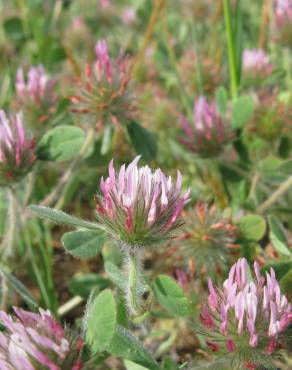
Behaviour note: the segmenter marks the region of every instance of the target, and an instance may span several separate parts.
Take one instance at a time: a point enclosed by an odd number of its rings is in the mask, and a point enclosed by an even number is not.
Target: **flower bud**
[[[188,122],[186,118],[182,116],[181,120],[183,129],[185,131],[186,137],[181,138],[181,142],[189,149],[194,152],[203,157],[208,157],[217,156],[223,149],[226,143],[232,139],[233,135],[231,129],[220,115],[214,102],[208,103],[206,97],[202,96],[194,102],[194,107],[193,126]]]
[[[27,75],[27,79],[25,79],[23,70],[20,67],[17,72],[15,85],[16,89],[16,106],[26,114],[28,122],[35,124],[42,123],[48,120],[55,109],[55,105],[57,97],[54,91],[56,80],[49,77],[46,73],[42,64],[35,67],[31,67]]]
[[[265,141],[270,142],[276,141],[281,137],[287,134],[291,133],[292,118],[291,111],[290,107],[283,102],[274,94],[269,94],[266,92],[261,93],[263,94],[258,94],[253,115],[250,120],[246,126],[246,129],[251,138],[249,139],[252,140],[256,135]]]
[[[264,50],[260,49],[245,49],[243,53],[243,74],[246,80],[250,82],[254,82],[261,81],[267,78],[272,72],[273,68],[268,55],[266,54]]]
[[[96,57],[96,61],[92,64],[87,63],[82,74],[74,84],[74,90],[71,99],[73,112],[84,115],[84,118],[92,124],[95,124],[97,128],[104,128],[105,125],[110,124],[118,126],[122,123],[129,121],[132,117],[134,110],[129,88],[130,76],[129,62],[128,58],[122,56],[115,60],[111,59],[108,52],[108,46],[106,40],[99,40],[95,47]]]
[[[210,58],[203,55],[198,55],[191,47],[185,50],[187,51],[183,51],[180,59],[177,66],[179,74],[181,77],[184,87],[189,95],[194,95],[194,92],[199,92],[200,90],[199,81],[203,91],[208,94],[213,94],[218,86],[223,83],[220,61],[216,58]],[[196,11],[194,14],[198,14]]]
[[[206,203],[199,201],[194,209],[187,213],[186,217],[186,222],[182,229],[184,234],[177,243],[176,254],[183,257],[183,261],[185,265],[188,265],[191,260],[195,266],[197,273],[210,268],[215,271],[214,266],[221,268],[227,262],[230,250],[236,247],[235,243],[237,232],[237,228],[232,224],[230,220],[222,216],[221,212],[217,209],[215,205],[209,207]]]
[[[151,246],[173,237],[173,232],[182,224],[180,217],[183,207],[189,200],[190,189],[181,196],[181,190],[182,180],[180,172],[177,173],[177,180],[174,185],[171,177],[166,177],[164,173],[158,168],[154,173],[148,166],[142,167],[137,166],[140,157],[136,157],[128,166],[122,165],[118,172],[114,169],[112,160],[109,166],[109,176],[105,181],[102,177],[100,184],[102,195],[96,198],[96,207],[99,221],[104,225],[112,236],[128,247],[142,247]]]
[[[275,24],[276,40],[283,44],[291,47],[292,43],[292,0],[274,0],[274,16]]]
[[[31,170],[36,159],[35,152],[35,144],[33,139],[28,138],[27,134],[23,126],[22,117],[20,113],[13,115],[7,116],[2,109],[0,112],[0,186],[7,186],[19,181]]]

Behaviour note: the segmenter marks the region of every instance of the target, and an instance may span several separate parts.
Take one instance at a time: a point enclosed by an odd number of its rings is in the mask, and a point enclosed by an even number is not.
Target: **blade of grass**
[[[234,37],[235,43],[234,41],[235,50],[236,62],[237,80],[238,86],[239,86],[241,79],[242,56],[243,48],[242,27],[241,6],[241,0],[237,0],[236,4],[235,15],[234,33]]]
[[[54,309],[51,304],[50,298],[48,294],[46,286],[40,269],[39,268],[37,260],[33,250],[32,245],[30,234],[27,228],[23,228],[23,234],[25,245],[28,251],[32,268],[39,288],[40,290],[41,296],[46,307],[49,308],[55,315]]]
[[[232,99],[235,99],[237,96],[238,90],[237,67],[236,54],[234,42],[232,23],[232,17],[231,13],[229,0],[223,0],[223,5],[225,24],[226,31],[227,47],[228,59],[229,63],[230,83],[230,91]]]

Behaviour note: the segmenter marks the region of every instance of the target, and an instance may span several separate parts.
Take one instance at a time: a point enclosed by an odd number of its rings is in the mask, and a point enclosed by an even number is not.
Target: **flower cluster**
[[[209,103],[205,97],[201,96],[195,101],[194,106],[193,127],[183,115],[181,118],[182,125],[187,137],[181,138],[181,142],[190,150],[204,157],[216,156],[222,151],[226,143],[234,137],[230,127],[226,123],[218,111],[215,102]]]
[[[8,117],[2,109],[0,112],[0,186],[5,186],[18,181],[30,171],[36,158],[35,153],[35,144],[33,139],[29,139],[23,126],[21,114],[11,115]]]
[[[101,179],[100,187],[103,195],[96,198],[96,206],[99,221],[103,223],[110,233],[117,239],[123,242],[125,246],[129,247],[150,246],[172,237],[172,232],[181,225],[180,215],[185,204],[188,202],[190,190],[181,195],[182,177],[178,171],[176,184],[173,184],[171,177],[167,177],[159,168],[153,173],[148,166],[142,167],[137,166],[140,157],[136,157],[128,166],[122,165],[118,173],[113,166],[113,160],[109,166],[109,177],[105,180]]]
[[[50,312],[40,309],[40,313],[34,313],[17,308],[13,308],[16,316],[13,318],[0,310],[0,324],[4,327],[4,331],[0,331],[0,366],[1,370],[32,370],[36,369],[40,370],[45,369],[55,370],[64,369],[77,370],[83,368],[79,358],[83,342],[76,338],[72,341],[67,338],[64,330],[60,324],[51,316]]]
[[[121,122],[125,122],[131,119],[134,109],[129,91],[130,74],[129,67],[129,62],[128,58],[122,56],[115,60],[111,59],[108,53],[108,47],[105,40],[101,40],[96,45],[96,61],[92,64],[86,64],[84,74],[79,78],[74,86],[74,92],[71,97],[71,101],[73,105],[72,111],[76,113],[84,114],[87,121],[96,125],[98,129],[109,123],[119,126]]]
[[[291,47],[292,41],[292,1],[290,0],[274,0],[274,14],[276,30],[277,35],[277,39],[281,42],[286,45],[290,45]]]
[[[183,83],[186,90],[189,95],[193,95],[200,90],[199,81],[202,86],[203,91],[209,94],[213,94],[218,86],[223,82],[220,63],[216,57],[212,58],[209,58],[205,56],[198,56],[193,49],[190,48],[185,51],[178,62],[178,71],[181,77]],[[198,14],[197,12],[194,14]]]
[[[29,121],[33,123],[46,122],[54,110],[57,97],[54,91],[56,80],[49,77],[46,73],[42,65],[39,65],[30,69],[27,75],[27,82],[25,79],[23,70],[20,68],[17,72],[15,85],[16,89],[17,106],[24,110],[29,116]]]
[[[292,307],[285,296],[281,294],[280,288],[275,276],[275,271],[271,268],[270,273],[266,272],[266,280],[260,273],[259,265],[254,262],[254,277],[251,276],[247,262],[245,258],[241,258],[231,267],[228,278],[223,284],[223,289],[215,288],[210,279],[208,284],[209,290],[208,304],[203,307],[201,314],[201,321],[206,329],[207,345],[215,352],[220,352],[232,361],[237,362],[241,366],[255,370],[259,365],[263,366],[270,363],[277,354],[277,349],[285,347],[285,331],[292,322]]]
[[[283,102],[279,100],[275,94],[266,93],[258,94],[254,111],[253,115],[247,126],[246,126],[252,138],[256,135],[266,141],[270,142],[276,140],[283,135],[287,133],[291,132],[291,109]]]
[[[260,49],[245,49],[243,53],[243,72],[246,79],[250,81],[260,81],[268,77],[272,72],[273,68],[269,57],[264,50]]]
[[[214,205],[210,207],[205,203],[199,201],[196,205],[195,209],[189,213],[184,228],[185,234],[180,238],[178,248],[179,254],[183,256],[185,262],[189,265],[196,267],[197,272],[200,272],[202,268],[211,267],[215,266],[219,267],[226,262],[230,250],[238,246],[235,242],[237,232],[237,228],[232,224],[228,218],[223,217],[220,211]]]

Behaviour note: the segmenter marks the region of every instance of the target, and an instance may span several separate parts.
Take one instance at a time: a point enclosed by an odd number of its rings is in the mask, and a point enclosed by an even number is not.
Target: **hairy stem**
[[[18,222],[17,219],[17,210],[18,206],[14,188],[10,187],[7,188],[8,210],[8,216],[6,226],[6,231],[5,236],[2,242],[0,247],[1,253],[1,264],[7,263],[14,255],[14,249],[17,233]],[[1,309],[5,310],[7,306],[8,294],[9,292],[6,279],[3,275],[1,282]]]
[[[6,261],[12,258],[14,254],[14,246],[17,233],[17,228],[18,224],[17,217],[17,212],[18,206],[14,188],[9,187],[7,189],[8,211],[8,216],[7,220],[5,236],[1,245],[1,262]]]
[[[124,262],[128,280],[127,281],[126,291],[125,292],[127,305],[130,315],[135,318],[142,315],[144,310],[143,305],[143,294],[149,289],[147,289],[143,275],[143,270],[142,266],[141,255],[139,252],[125,251]]]
[[[271,195],[268,199],[261,204],[257,209],[257,213],[263,213],[273,204],[286,192],[287,192],[290,187],[292,187],[292,176],[289,176]]]

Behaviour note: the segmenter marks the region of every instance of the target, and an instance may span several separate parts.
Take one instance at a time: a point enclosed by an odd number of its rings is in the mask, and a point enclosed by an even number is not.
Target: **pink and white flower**
[[[245,258],[241,258],[231,268],[228,277],[223,284],[223,288],[221,289],[214,287],[210,279],[208,284],[209,292],[208,303],[203,307],[201,315],[201,323],[209,330],[205,333],[208,341],[210,342],[209,333],[215,338],[215,342],[218,347],[218,351],[238,354],[244,347],[247,353],[249,348],[259,359],[261,355],[264,362],[266,356],[271,356],[276,349],[283,345],[283,334],[287,328],[292,322],[292,307],[285,296],[281,294],[280,288],[275,276],[275,271],[271,268],[270,273],[266,272],[266,280],[260,273],[257,262],[254,263],[254,275],[252,276]],[[241,358],[244,363],[250,359]]]
[[[129,59],[125,56],[120,56],[116,59],[111,58],[109,54],[107,41],[103,39],[98,41],[95,47],[96,59],[94,63],[88,63],[85,65],[84,72],[74,83],[73,93],[70,98],[72,103],[72,112],[82,114],[86,117],[86,121],[95,124],[98,129],[109,123],[118,126],[122,123],[128,121],[133,115],[135,109],[129,91],[130,74]]]
[[[137,18],[137,13],[135,8],[131,7],[128,7],[124,9],[122,13],[122,19],[125,24],[129,25],[134,24]]]
[[[39,65],[34,67],[31,67],[27,74],[27,78],[25,78],[24,73],[22,67],[17,70],[15,85],[16,91],[16,96],[18,104],[22,108],[28,109],[30,111],[34,111],[41,110],[38,115],[48,115],[50,110],[52,110],[56,102],[57,97],[54,91],[56,80],[51,78],[47,75],[43,66]]]
[[[246,78],[257,80],[261,80],[266,78],[272,73],[273,67],[270,61],[269,57],[263,49],[245,49],[243,53],[243,72]]]
[[[113,236],[129,246],[149,246],[172,237],[172,232],[181,225],[180,216],[184,206],[189,200],[190,189],[181,196],[182,176],[178,170],[176,183],[173,183],[172,178],[166,176],[159,168],[153,172],[148,166],[138,167],[138,162],[141,156],[137,156],[127,167],[124,163],[119,171],[115,171],[112,160],[109,166],[109,176],[106,180],[102,177],[100,184],[102,195],[96,198],[96,206],[99,219]]]
[[[0,185],[7,185],[10,183],[18,181],[31,170],[33,164],[36,158],[35,153],[35,147],[34,140],[28,137],[23,125],[21,113],[14,115],[7,116],[5,112],[1,109],[0,114]]]
[[[184,116],[181,116],[182,127],[186,135],[186,137],[181,138],[181,142],[185,145],[192,151],[197,153],[202,156],[213,156],[218,154],[224,148],[224,144],[231,140],[233,136],[231,129],[226,123],[224,119],[219,112],[215,103],[213,102],[209,103],[205,96],[200,96],[194,103],[193,124],[190,124]]]
[[[291,46],[292,40],[292,0],[274,0],[274,15],[277,38],[279,41]]]
[[[4,327],[4,331],[0,331],[0,370],[30,370],[46,368],[52,370],[58,370],[69,353],[72,358],[72,366],[66,368],[74,369],[74,364],[79,364],[78,356],[81,347],[77,345],[74,349],[70,347],[71,343],[66,337],[65,332],[61,325],[53,318],[50,312],[40,309],[39,313],[35,313],[23,310],[18,308],[14,308],[15,318],[0,310],[0,324]]]

